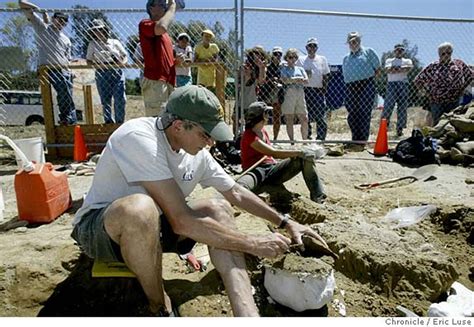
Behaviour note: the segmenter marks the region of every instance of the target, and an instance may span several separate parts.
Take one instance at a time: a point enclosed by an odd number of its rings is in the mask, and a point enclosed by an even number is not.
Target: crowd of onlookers
[[[318,40],[314,37],[308,39],[305,47],[308,55],[299,56],[297,49],[291,48],[284,53],[281,47],[273,47],[268,61],[263,47],[257,46],[248,51],[244,67],[243,96],[244,110],[250,103],[259,100],[273,106],[273,138],[277,139],[280,126],[280,115],[285,116],[287,132],[290,140],[294,139],[293,123],[296,117],[301,124],[301,134],[303,139],[310,139],[312,135],[312,122],[316,122],[316,139],[325,140],[328,127],[327,117],[328,109],[326,101],[330,71],[326,57],[318,54]],[[382,63],[374,49],[362,45],[362,36],[357,32],[351,32],[347,35],[348,53],[343,59],[342,72],[345,88],[345,104],[348,114],[347,119],[354,141],[368,141],[372,112],[376,105],[376,80],[384,69],[387,76],[384,108],[381,117],[389,120],[396,105],[397,108],[396,134],[401,137],[407,125],[407,110],[409,99],[409,80],[408,75],[413,66],[412,60],[405,55],[405,45],[401,43],[394,46],[392,54]],[[452,59],[453,45],[447,42],[438,45],[439,59],[426,67],[414,78],[414,84],[417,89],[429,102],[428,110],[431,114],[431,124],[436,125],[443,113],[448,112],[457,106],[466,89],[470,90],[474,75],[474,70],[459,59]]]
[[[236,105],[236,112],[243,113],[251,103],[258,100],[272,106],[273,138],[278,139],[282,115],[284,118],[289,139],[294,140],[294,121],[299,120],[302,139],[312,139],[315,132],[315,139],[326,140],[328,126],[328,108],[326,100],[330,70],[326,57],[318,53],[319,45],[317,38],[311,37],[305,42],[306,55],[300,55],[298,49],[290,48],[285,51],[279,46],[275,46],[269,53],[261,46],[256,46],[246,51],[246,58],[236,82],[242,99]],[[139,25],[139,41],[133,55],[133,61],[144,65],[141,86],[147,116],[155,116],[160,113],[174,88],[190,84],[202,85],[215,93],[216,81],[216,69],[214,64],[218,61],[219,47],[213,41],[215,35],[209,28],[201,32],[202,40],[192,49],[192,41],[188,33],[180,33],[174,41],[167,33],[167,26],[171,21],[166,12],[158,28],[153,18],[156,11],[153,1],[148,1],[146,9],[151,18],[142,20]],[[345,88],[345,106],[348,113],[347,120],[354,141],[366,141],[369,136],[372,112],[376,102],[376,80],[384,69],[388,78],[382,115],[389,123],[393,110],[397,108],[396,134],[401,136],[407,125],[407,109],[409,102],[409,82],[408,75],[413,66],[412,60],[405,55],[405,44],[395,44],[390,57],[382,63],[374,49],[362,45],[362,37],[357,31],[347,34],[348,53],[342,60],[342,71]],[[125,118],[125,78],[122,69],[106,65],[127,63],[127,53],[120,41],[112,37],[108,26],[101,19],[94,19],[87,32],[91,39],[87,49],[87,62],[95,67],[96,85],[102,102],[104,123],[123,123]],[[442,114],[456,107],[466,88],[470,88],[473,78],[473,70],[460,60],[452,58],[453,45],[446,42],[439,45],[438,50],[439,59],[425,67],[414,80],[414,85],[428,100],[432,124],[437,124]],[[37,9],[36,5],[20,1],[20,5],[31,22],[38,38],[40,65],[68,66],[71,55],[71,41],[62,31],[69,17],[63,13],[55,13],[50,24],[47,14],[41,17],[30,9]],[[72,94],[72,82],[70,70],[50,67],[49,74],[51,83],[57,93],[61,124],[73,124],[77,122]],[[191,63],[201,63],[197,69],[197,81],[192,81]],[[243,117],[238,117],[238,122],[243,124]],[[155,42],[158,36],[161,42]],[[112,98],[114,106],[112,115]],[[239,109],[243,102],[243,110]]]

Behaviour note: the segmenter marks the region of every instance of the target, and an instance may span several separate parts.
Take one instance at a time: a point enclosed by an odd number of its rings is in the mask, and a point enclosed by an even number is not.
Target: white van
[[[2,90],[0,91],[0,125],[21,125],[28,126],[34,124],[44,124],[43,108],[41,94],[39,91]],[[55,121],[56,125],[58,121],[58,109],[56,104],[53,105],[54,111]],[[82,121],[83,114],[81,110],[76,110],[77,120]]]

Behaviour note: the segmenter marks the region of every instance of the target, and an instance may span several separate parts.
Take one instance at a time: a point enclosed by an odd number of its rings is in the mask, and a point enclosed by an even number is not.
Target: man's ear
[[[181,120],[178,119],[173,121],[171,127],[176,131],[181,131],[183,128],[183,124],[185,123]]]

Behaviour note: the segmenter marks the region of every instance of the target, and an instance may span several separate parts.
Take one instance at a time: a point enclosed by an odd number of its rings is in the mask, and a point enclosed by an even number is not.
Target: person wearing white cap
[[[276,46],[272,49],[270,61],[266,69],[266,78],[265,82],[260,89],[260,94],[262,101],[273,107],[272,113],[273,135],[273,139],[277,140],[279,134],[281,123],[281,105],[283,102],[284,93],[280,70],[281,66],[281,61],[283,54],[283,50],[281,46]]]
[[[317,126],[317,140],[325,140],[327,132],[327,121],[326,119],[327,109],[325,96],[327,91],[327,87],[330,71],[326,57],[317,54],[318,46],[318,40],[314,37],[308,39],[306,44],[307,56],[299,58],[297,65],[304,68],[308,76],[308,82],[304,87],[305,97],[308,113],[308,138],[310,139],[312,135],[312,131],[311,122],[316,122]]]
[[[176,86],[179,87],[192,84],[192,80],[190,64],[192,63],[193,55],[193,50],[190,44],[190,36],[186,33],[180,33],[177,37],[177,44],[175,44],[174,49],[176,54],[183,57],[183,62],[177,66],[176,71]]]
[[[409,93],[408,84],[408,72],[413,68],[412,60],[408,58],[402,58],[405,52],[405,48],[404,44],[396,44],[394,47],[394,57],[387,58],[385,62],[385,69],[387,73],[387,87],[385,97],[384,106],[382,114],[382,118],[386,118],[389,125],[390,121],[390,118],[395,105],[397,103],[397,125],[396,130],[397,136],[403,136],[403,129],[406,128],[407,120],[407,110]]]
[[[344,81],[346,85],[346,96],[345,103],[348,114],[347,120],[352,134],[352,141],[367,141],[369,137],[372,110],[375,106],[376,89],[375,86],[375,77],[379,74],[380,68],[380,61],[377,54],[374,49],[361,46],[361,35],[357,32],[350,32],[347,36],[347,43],[351,51],[344,57],[342,68]],[[366,146],[363,143],[362,146],[358,145],[356,149],[361,149]]]
[[[144,60],[144,76],[142,84],[142,91],[145,107],[145,116],[156,116],[161,113],[176,83],[176,66],[183,61],[182,57],[174,55],[173,43],[168,33],[168,29],[174,17],[176,9],[176,4],[174,0],[148,0],[145,7],[150,18],[142,20],[139,24],[139,31],[140,43]]]
[[[96,68],[95,73],[96,84],[103,109],[104,124],[117,123],[123,123],[125,119],[125,107],[126,103],[125,84],[125,76],[121,68],[111,67],[108,65],[127,64],[127,53],[121,42],[117,39],[110,37],[109,27],[100,19],[94,19],[88,31],[91,40],[88,45],[86,57],[88,64],[92,65]],[[114,114],[115,122],[112,117],[112,97],[114,105]]]
[[[39,66],[56,66],[47,69],[49,81],[55,90],[57,102],[59,109],[59,124],[64,125],[72,125],[77,123],[77,118],[75,105],[73,99],[73,85],[71,72],[68,68],[71,58],[72,44],[69,38],[65,35],[63,31],[68,22],[69,18],[67,14],[60,12],[54,12],[51,24],[46,23],[45,16],[41,17],[33,11],[40,9],[35,4],[21,0],[19,0],[19,6],[32,25],[38,45],[38,61]]]
[[[211,260],[223,281],[235,316],[258,316],[258,309],[253,298],[250,280],[246,269],[245,252],[258,257],[275,257],[288,251],[291,239],[279,233],[270,233],[255,235],[240,232],[236,227],[232,204],[285,229],[289,237],[298,244],[302,244],[302,235],[307,234],[318,238],[325,243],[311,228],[299,224],[271,208],[250,191],[236,183],[213,158],[206,148],[216,141],[231,141],[233,136],[229,126],[224,122],[222,106],[214,94],[202,86],[190,85],[177,88],[171,95],[164,113],[157,118],[145,117],[130,120],[121,125],[110,137],[99,161],[92,185],[74,219],[72,236],[89,257],[111,262],[122,261],[134,272],[148,299],[151,313],[164,316],[177,315],[165,290],[162,273],[162,256],[164,252],[187,253],[193,248],[196,242],[207,244]],[[224,198],[205,198],[188,202],[187,198],[199,184],[204,188],[213,186]]]

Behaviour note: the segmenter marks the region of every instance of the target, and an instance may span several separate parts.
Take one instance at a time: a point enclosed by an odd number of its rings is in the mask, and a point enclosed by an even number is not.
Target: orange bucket
[[[72,202],[66,172],[56,172],[51,163],[35,163],[33,170],[28,172],[23,169],[18,170],[15,176],[14,185],[16,194],[19,219],[27,221],[30,223],[48,223],[54,220],[67,210],[72,206]]]

